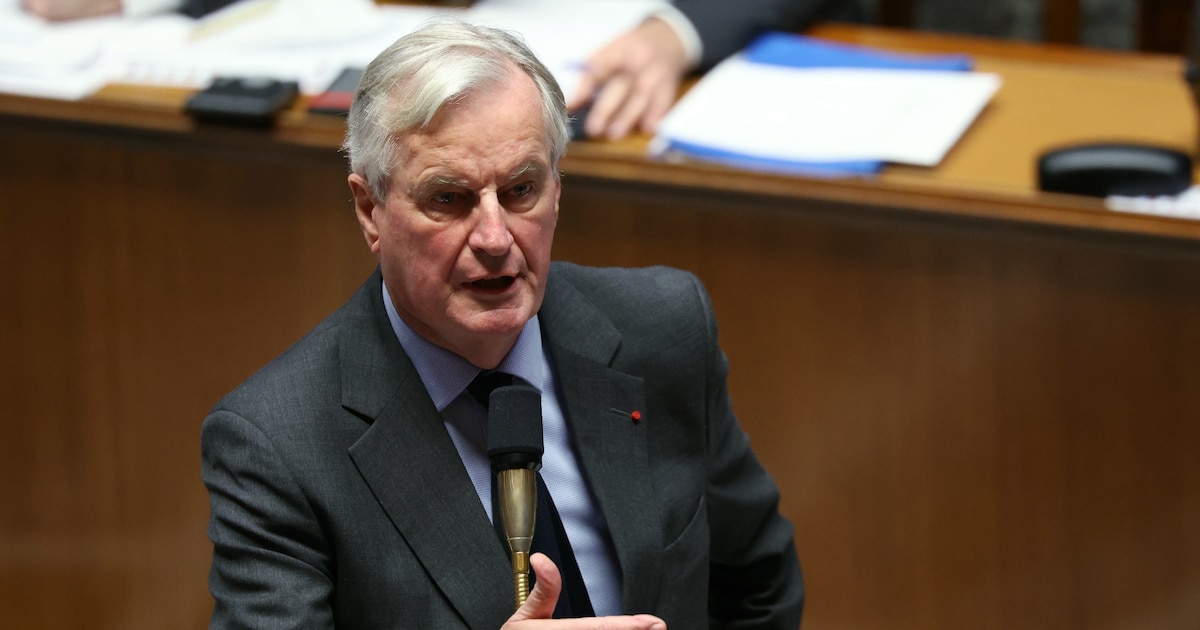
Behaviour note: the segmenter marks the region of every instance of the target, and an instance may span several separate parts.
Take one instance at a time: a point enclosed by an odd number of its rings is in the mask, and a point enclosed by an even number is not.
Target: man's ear
[[[378,254],[379,250],[379,227],[376,221],[376,210],[383,212],[383,206],[376,198],[365,178],[358,174],[352,172],[347,179],[354,198],[355,212],[362,231],[369,248],[373,253]]]

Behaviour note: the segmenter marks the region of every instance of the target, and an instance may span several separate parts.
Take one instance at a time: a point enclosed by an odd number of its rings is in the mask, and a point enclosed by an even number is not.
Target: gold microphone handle
[[[503,527],[511,550],[516,608],[522,606],[529,594],[531,565],[529,560],[536,519],[536,470],[520,468],[503,470],[497,474],[497,488],[500,493],[500,509]]]
[[[530,585],[530,570],[529,555],[527,552],[520,551],[512,553],[513,575],[516,607],[519,608],[523,605],[529,595]]]

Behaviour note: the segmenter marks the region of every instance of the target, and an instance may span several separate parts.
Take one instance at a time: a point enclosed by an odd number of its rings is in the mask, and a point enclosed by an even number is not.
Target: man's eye
[[[459,199],[458,193],[452,192],[442,192],[432,195],[432,201],[439,204],[443,204],[447,205],[452,204]]]
[[[525,182],[514,186],[510,189],[512,195],[519,197],[526,196],[534,191],[534,187],[532,183]]]

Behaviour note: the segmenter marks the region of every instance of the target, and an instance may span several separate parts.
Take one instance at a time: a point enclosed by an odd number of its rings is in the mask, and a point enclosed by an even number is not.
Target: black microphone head
[[[488,455],[495,470],[539,467],[544,449],[543,443],[540,395],[537,389],[529,386],[514,385],[497,388],[490,394],[488,420],[487,443]]]

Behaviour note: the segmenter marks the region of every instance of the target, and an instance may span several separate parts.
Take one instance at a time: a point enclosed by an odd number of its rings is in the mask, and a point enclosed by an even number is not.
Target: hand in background
[[[666,630],[666,624],[655,616],[647,615],[553,620],[552,616],[562,585],[560,573],[552,561],[542,553],[536,553],[529,559],[537,579],[532,591],[524,603],[505,624],[501,630],[510,630],[542,628],[546,629],[557,628],[563,630]]]
[[[689,69],[684,46],[674,31],[665,21],[651,17],[636,28],[618,37],[593,54],[568,109],[574,111],[591,101],[593,105],[584,122],[585,133],[590,137],[622,138],[636,128],[651,134],[675,101],[682,78]]]
[[[36,16],[50,20],[65,20],[119,13],[122,7],[121,0],[21,0],[21,6],[28,12]]]

